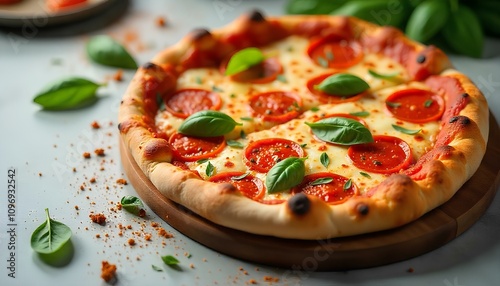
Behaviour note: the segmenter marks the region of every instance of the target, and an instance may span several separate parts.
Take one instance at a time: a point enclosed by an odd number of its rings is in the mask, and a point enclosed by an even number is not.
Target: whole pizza
[[[349,236],[394,228],[413,221],[449,200],[476,171],[485,153],[489,128],[487,103],[481,92],[465,75],[455,70],[446,55],[435,46],[424,46],[406,38],[402,32],[392,27],[381,27],[352,17],[334,16],[294,16],[266,17],[257,10],[243,15],[225,27],[210,31],[203,29],[194,30],[178,43],[164,50],[148,63],[139,68],[124,96],[119,110],[119,128],[122,141],[144,174],[164,197],[216,224],[254,234],[307,240]]]

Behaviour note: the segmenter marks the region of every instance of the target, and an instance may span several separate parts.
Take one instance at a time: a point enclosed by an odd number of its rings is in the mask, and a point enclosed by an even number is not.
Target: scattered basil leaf
[[[32,234],[30,240],[31,248],[36,252],[37,252],[42,261],[55,266],[61,266],[69,263],[73,255],[73,246],[71,242],[72,231],[69,227],[62,223],[52,219],[50,216],[48,207],[45,209],[46,219],[40,226],[38,226]]]
[[[414,130],[407,129],[398,125],[394,124],[392,124],[392,126],[395,130],[405,134],[412,135],[414,135],[420,132],[421,130],[422,129]]]
[[[351,188],[352,186],[352,179],[348,179],[345,183],[343,187],[344,192],[345,191]]]
[[[305,173],[305,166],[304,162],[306,158],[289,157],[279,162],[272,167],[269,171],[265,182],[268,194],[271,194],[287,190],[301,183],[304,177]]]
[[[305,144],[300,144],[301,149],[302,148],[306,148],[307,147],[307,143],[303,143]]]
[[[142,201],[137,197],[128,195],[129,196],[123,196],[120,203],[121,203],[123,209],[135,215],[143,217],[145,214],[144,205]]]
[[[430,99],[428,101],[427,99],[424,103],[424,107],[427,108],[428,108],[433,104],[434,100]]]
[[[212,87],[212,91],[217,92],[223,92],[223,89],[220,88],[214,85]]]
[[[397,72],[390,74],[382,74],[378,73],[371,69],[368,70],[368,71],[370,75],[371,75],[376,78],[388,80],[392,81],[396,81],[400,80],[396,77],[399,75],[399,72]]]
[[[319,107],[313,107],[310,109],[312,112],[316,112],[320,110]]]
[[[157,93],[156,96],[156,101],[158,108],[159,111],[164,111],[166,109],[165,102],[161,93]]]
[[[286,83],[288,82],[286,78],[283,74],[279,74],[278,76],[277,74],[277,80],[281,82]]]
[[[371,114],[367,111],[361,111],[357,112],[353,112],[349,113],[351,115],[359,117],[367,117]]]
[[[316,59],[319,65],[324,68],[328,68],[329,67],[329,63],[328,60],[324,59],[326,58],[321,57],[317,57]]]
[[[201,164],[205,163],[209,161],[209,159],[203,158],[205,159],[200,159],[196,161],[197,164]]]
[[[354,75],[345,73],[338,73],[328,77],[315,87],[317,89],[328,94],[333,96],[344,97],[348,97],[356,95],[365,91],[371,87],[364,80]]]
[[[397,108],[401,106],[402,104],[398,102],[392,102],[386,101],[386,105],[393,108]]]
[[[325,177],[323,178],[319,178],[310,183],[311,186],[321,185],[323,184],[327,184],[333,181],[333,178],[329,177]]]
[[[203,83],[203,79],[202,81],[201,76],[200,78],[199,76],[195,78],[195,82],[198,84],[202,84]]]
[[[253,121],[253,118],[251,117],[240,117],[240,120],[247,121]]]
[[[243,129],[242,131],[241,129],[240,134],[240,138],[245,139],[246,139],[246,134]]]
[[[248,172],[241,175],[237,176],[235,176],[231,177],[231,180],[236,181],[242,180],[243,179],[249,175],[250,173]]]
[[[325,56],[326,58],[329,62],[334,60],[334,53],[333,55],[332,51],[329,51],[329,50],[325,52]]]
[[[325,152],[323,152],[320,156],[320,161],[322,165],[326,168],[328,168],[328,167],[330,163],[330,159],[327,153]]]
[[[215,168],[213,164],[209,161],[206,167],[205,174],[209,177],[213,176],[215,172]]]
[[[232,75],[246,70],[253,66],[261,63],[265,59],[263,54],[260,49],[254,47],[250,47],[241,50],[235,53],[230,59],[227,66],[225,73],[227,75]]]
[[[342,145],[352,145],[373,142],[373,138],[371,133],[364,125],[357,121],[349,118],[339,117],[329,117],[312,123],[306,122],[304,123],[309,126],[314,134],[320,139],[324,141]]]
[[[162,261],[167,265],[170,266],[178,265],[180,263],[178,259],[171,255],[161,256]]]
[[[152,269],[158,272],[163,272],[163,269],[155,265],[152,265]]]
[[[371,175],[367,174],[369,173],[364,172],[360,172],[361,175],[367,178],[371,179],[372,178]]]
[[[82,108],[91,105],[97,101],[96,91],[101,85],[83,78],[71,77],[66,79],[60,80],[53,83],[46,87],[34,97],[33,101],[47,110],[65,110]]]
[[[178,130],[178,132],[187,135],[195,136],[200,137],[211,137],[220,136],[226,134],[230,132],[238,125],[242,125],[242,123],[238,123],[231,117],[221,112],[210,110],[203,110],[195,113],[188,117],[181,125]]]
[[[137,69],[138,66],[135,60],[123,46],[110,37],[105,35],[99,35],[91,38],[88,42],[86,46],[86,50],[89,57],[91,59],[95,62],[103,65],[121,68],[130,69]]]
[[[241,142],[234,140],[227,140],[226,143],[229,146],[235,148],[240,148],[240,149],[244,147],[244,146]]]

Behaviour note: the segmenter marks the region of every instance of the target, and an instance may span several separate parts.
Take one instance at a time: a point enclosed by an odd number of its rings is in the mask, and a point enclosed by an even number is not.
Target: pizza
[[[448,57],[437,47],[423,45],[410,40],[396,28],[378,26],[353,17],[316,15],[264,16],[260,11],[250,11],[224,27],[212,30],[196,29],[173,46],[166,48],[137,70],[124,96],[119,109],[119,129],[124,145],[144,174],[163,196],[215,224],[253,234],[305,240],[351,236],[395,228],[413,221],[449,200],[476,171],[485,153],[489,128],[487,102],[480,91],[467,76],[454,69]]]

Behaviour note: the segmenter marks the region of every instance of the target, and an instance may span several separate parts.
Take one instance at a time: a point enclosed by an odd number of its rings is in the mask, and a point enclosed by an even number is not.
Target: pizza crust
[[[488,138],[488,109],[486,101],[482,94],[466,76],[450,68],[451,64],[445,55],[434,47],[425,47],[406,39],[402,33],[392,28],[382,28],[354,18],[322,16],[290,16],[262,19],[253,13],[241,17],[227,27],[212,31],[198,30],[190,34],[175,45],[158,54],[150,63],[139,69],[123,98],[119,113],[119,127],[122,139],[143,172],[164,196],[216,224],[256,234],[297,239],[322,239],[360,234],[398,227],[414,220],[450,199],[466,180],[470,178],[477,169],[485,152]],[[302,207],[307,206],[304,214],[288,201],[277,205],[263,204],[242,196],[232,184],[217,184],[201,180],[191,172],[171,165],[173,151],[154,129],[154,113],[158,108],[155,102],[155,94],[175,89],[177,79],[184,67],[179,66],[180,61],[189,61],[195,52],[201,50],[216,51],[215,57],[219,60],[233,53],[238,47],[222,47],[218,39],[234,32],[265,33],[264,44],[280,39],[282,31],[276,28],[276,23],[289,30],[301,27],[305,35],[312,34],[325,25],[338,29],[351,29],[360,40],[372,41],[374,50],[389,56],[408,48],[415,51],[410,58],[401,58],[397,60],[417,63],[416,57],[425,56],[424,62],[407,66],[414,79],[420,79],[432,74],[455,78],[468,95],[469,103],[459,113],[443,123],[440,138],[446,137],[445,132],[452,132],[451,141],[438,146],[421,158],[411,172],[391,175],[381,183],[369,190],[365,196],[354,197],[342,204],[330,205],[315,196],[304,196],[298,199]],[[276,29],[277,33],[266,33],[266,29]]]

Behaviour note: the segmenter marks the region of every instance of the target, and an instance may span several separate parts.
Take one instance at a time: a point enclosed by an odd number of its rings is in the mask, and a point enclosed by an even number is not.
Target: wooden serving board
[[[142,172],[122,142],[120,144],[122,164],[130,181],[143,201],[161,218],[183,234],[200,243],[221,253],[244,260],[269,265],[288,268],[297,267],[305,271],[348,270],[378,266],[408,259],[433,250],[451,241],[473,225],[487,209],[494,197],[500,185],[500,165],[498,161],[500,157],[500,129],[494,117],[490,115],[490,133],[486,154],[477,172],[448,202],[428,213],[416,221],[395,229],[362,235],[324,240],[301,240],[285,239],[251,234],[217,225],[197,215],[185,208],[163,197],[157,189]]]

